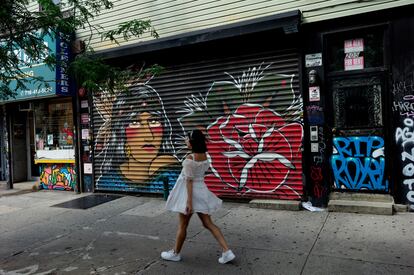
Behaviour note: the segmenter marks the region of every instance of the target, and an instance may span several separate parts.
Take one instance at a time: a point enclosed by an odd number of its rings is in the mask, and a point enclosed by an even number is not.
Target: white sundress
[[[166,204],[166,209],[170,211],[186,214],[187,196],[187,179],[193,179],[193,194],[192,205],[194,213],[202,213],[211,215],[211,213],[219,209],[222,204],[222,200],[220,199],[208,189],[204,181],[205,172],[209,169],[210,165],[209,160],[201,161],[197,161],[190,159],[185,159],[183,162],[183,168],[178,178],[174,187],[168,197]]]

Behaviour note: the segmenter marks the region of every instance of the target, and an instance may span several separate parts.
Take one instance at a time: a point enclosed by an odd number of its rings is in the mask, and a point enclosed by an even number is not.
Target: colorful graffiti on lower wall
[[[41,164],[40,169],[41,169],[40,178],[40,184],[41,188],[45,189],[62,190],[74,190],[76,185],[76,174],[74,168],[74,164]]]
[[[385,166],[384,149],[384,141],[382,137],[376,136],[353,136],[351,137],[335,137],[333,140],[334,149],[331,159],[331,165],[335,180],[335,187],[339,189],[360,190],[369,190],[388,191],[388,181],[384,177]]]

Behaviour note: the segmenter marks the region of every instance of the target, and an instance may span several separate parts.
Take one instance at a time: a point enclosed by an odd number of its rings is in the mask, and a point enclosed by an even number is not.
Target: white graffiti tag
[[[409,118],[405,118],[407,119],[404,119],[404,124],[406,127],[402,129],[403,128],[398,128],[396,129],[395,138],[397,143],[401,142],[401,145],[404,147],[407,143],[412,144],[414,144],[414,133],[412,130],[414,123],[413,119]]]
[[[406,197],[407,201],[414,204],[414,178],[413,180],[414,172],[414,133],[413,129],[414,123],[413,119],[407,117],[404,121],[404,128],[397,128],[395,134],[396,144],[400,143],[401,147],[402,147],[401,158],[404,166],[402,172],[404,177],[406,177],[403,182],[404,186],[406,186],[407,190]]]

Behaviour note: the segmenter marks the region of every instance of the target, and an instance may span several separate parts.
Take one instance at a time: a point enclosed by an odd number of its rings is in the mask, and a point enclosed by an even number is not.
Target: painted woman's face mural
[[[163,127],[160,118],[156,115],[148,112],[144,112],[137,115],[136,119],[134,119],[129,124],[125,130],[127,143],[126,146],[127,153],[134,159],[139,162],[149,162],[153,160],[158,154],[160,149],[163,135]]]
[[[124,190],[149,192],[162,190],[166,176],[168,181],[175,180],[178,170],[173,168],[178,165],[171,139],[171,126],[158,93],[148,85],[140,84],[131,88],[127,93],[118,95],[112,102],[111,115],[106,117],[110,119],[103,124],[110,128],[100,129],[100,133],[106,131],[106,143],[103,150],[104,158],[101,168],[102,175],[98,178],[98,185],[107,186],[112,190]]]

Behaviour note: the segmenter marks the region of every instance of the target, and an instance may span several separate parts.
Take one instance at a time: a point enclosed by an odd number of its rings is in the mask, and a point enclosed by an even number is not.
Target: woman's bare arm
[[[187,178],[186,181],[187,195],[187,199],[186,212],[187,214],[191,214],[193,209],[192,208],[193,189],[193,179],[191,178]],[[187,158],[193,160],[193,155],[188,155]]]
[[[187,185],[186,183],[187,191],[187,195],[188,195],[187,199],[187,203],[186,210],[187,214],[193,213],[192,212],[192,200],[193,184],[193,180],[191,179],[187,179]]]

